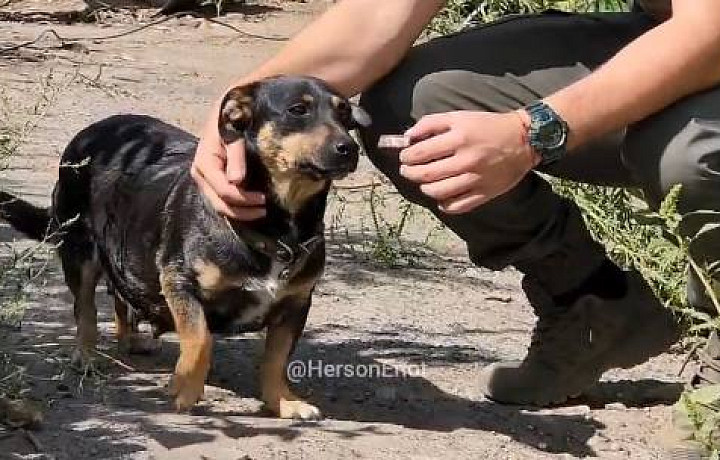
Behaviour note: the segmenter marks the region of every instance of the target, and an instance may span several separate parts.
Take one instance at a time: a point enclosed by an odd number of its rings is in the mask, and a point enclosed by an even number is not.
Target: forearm
[[[356,94],[369,86],[388,72],[399,62],[432,18],[445,5],[445,0],[345,0],[332,7],[319,18],[296,36],[277,54],[250,74],[241,78],[242,82],[279,74],[300,74],[316,76],[325,80],[337,90],[348,96]]]
[[[685,96],[711,87],[720,83],[720,0],[695,0],[692,5],[674,5],[675,13],[672,18],[635,40],[602,67],[586,78],[545,99],[569,124],[571,131],[569,147],[573,148],[601,135],[617,130],[647,117]]]

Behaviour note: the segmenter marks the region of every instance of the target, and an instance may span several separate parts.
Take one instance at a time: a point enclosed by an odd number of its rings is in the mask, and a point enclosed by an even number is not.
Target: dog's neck
[[[303,176],[295,172],[278,172],[270,176],[269,193],[274,201],[282,208],[286,210],[290,215],[295,216],[307,205],[310,200],[328,187],[328,182],[316,180]]]
[[[301,243],[322,231],[323,220],[329,186],[329,181],[318,181],[301,175],[297,173],[271,173],[263,164],[259,157],[249,150],[247,156],[247,173],[244,183],[247,190],[260,192],[266,195],[266,216],[259,220],[241,224],[269,237],[278,239],[290,245]]]

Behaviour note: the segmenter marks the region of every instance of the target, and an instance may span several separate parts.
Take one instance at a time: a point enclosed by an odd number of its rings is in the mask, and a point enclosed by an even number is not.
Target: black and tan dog
[[[211,359],[212,333],[231,333],[266,329],[266,348],[261,370],[262,399],[281,418],[317,418],[320,411],[291,394],[285,375],[285,365],[306,322],[312,292],[324,265],[323,218],[330,181],[348,175],[357,165],[359,147],[347,131],[369,122],[367,115],[316,78],[275,77],[229,91],[222,105],[219,128],[226,142],[244,139],[247,152],[247,177],[243,187],[267,193],[267,216],[251,223],[232,222],[219,215],[202,196],[189,173],[198,140],[188,133],[149,117],[128,115],[111,117],[86,128],[73,139],[62,156],[59,176],[50,210],[37,208],[6,193],[0,194],[0,216],[27,235],[41,240],[49,230],[57,241],[66,281],[73,294],[78,343],[75,357],[84,361],[93,355],[98,333],[94,295],[98,280],[104,275],[115,296],[117,330],[120,342],[133,345],[139,320],[152,324],[156,335],[175,329],[180,339],[180,354],[171,385],[177,409],[187,409],[201,398]]]

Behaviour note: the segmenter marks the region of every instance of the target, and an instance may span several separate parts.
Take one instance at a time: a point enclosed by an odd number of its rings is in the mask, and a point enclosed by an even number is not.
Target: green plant
[[[687,267],[687,258],[674,239],[668,239],[668,229],[660,215],[653,212],[635,191],[574,183],[569,181],[551,179],[555,190],[578,204],[591,232],[596,239],[603,242],[611,257],[623,267],[636,267],[650,283],[658,294],[667,304],[685,312],[685,274]]]
[[[541,12],[550,9],[573,12],[612,11],[622,11],[627,7],[623,0],[450,0],[441,13],[435,18],[430,27],[431,32],[443,34],[455,32],[471,25],[492,21],[511,14],[528,14]]]
[[[393,266],[397,265],[401,256],[404,252],[402,236],[411,215],[414,209],[412,203],[402,200],[398,206],[399,216],[392,221],[387,220],[380,211],[380,207],[384,206],[385,197],[377,189],[377,185],[374,181],[370,190],[369,202],[370,210],[376,237],[373,243],[372,254],[372,258],[389,266]]]
[[[687,391],[682,394],[678,403],[674,409],[685,415],[692,431],[693,440],[701,444],[708,451],[710,460],[720,460],[720,385],[713,385],[691,391]]]
[[[37,82],[37,97],[28,105],[23,94],[11,93],[7,88],[0,88],[0,170],[8,168],[10,158],[17,154],[33,131],[46,116],[63,90],[77,78],[77,74],[58,75],[51,71]],[[46,267],[50,249],[41,244],[28,244],[2,243],[0,247],[0,326],[16,328],[20,326],[25,307],[25,295],[28,288],[39,280]]]

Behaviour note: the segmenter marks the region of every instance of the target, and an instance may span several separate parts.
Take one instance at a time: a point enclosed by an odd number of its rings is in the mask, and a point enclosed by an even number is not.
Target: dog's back
[[[166,211],[168,196],[178,186],[190,187],[189,167],[197,144],[196,138],[182,130],[151,117],[132,115],[117,115],[95,123],[79,133],[70,143],[62,156],[59,177],[53,196],[52,214],[56,227],[63,228],[61,250],[73,253],[72,264],[99,264],[113,287],[124,300],[140,311],[151,312],[164,303],[158,281],[156,255],[162,235],[164,219],[160,218]],[[82,267],[66,267],[65,271],[82,273]]]
[[[62,155],[58,182],[53,198],[53,214],[61,222],[86,215],[91,205],[98,206],[91,200],[104,198],[115,199],[113,194],[140,184],[144,186],[131,190],[133,195],[142,194],[142,200],[153,199],[156,195],[146,188],[148,184],[156,184],[158,190],[167,189],[167,181],[173,181],[188,168],[198,140],[188,133],[151,117],[132,115],[117,115],[95,123],[82,131],[71,141]]]

